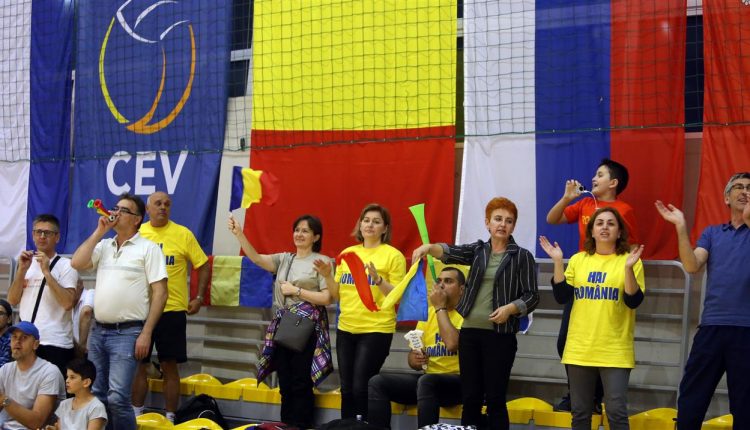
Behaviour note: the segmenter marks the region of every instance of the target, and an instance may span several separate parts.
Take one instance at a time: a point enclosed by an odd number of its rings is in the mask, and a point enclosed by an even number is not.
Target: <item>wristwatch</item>
[[[5,396],[1,403],[0,401],[0,406],[2,406],[4,408],[8,407],[10,405],[11,401],[10,397],[6,396]]]

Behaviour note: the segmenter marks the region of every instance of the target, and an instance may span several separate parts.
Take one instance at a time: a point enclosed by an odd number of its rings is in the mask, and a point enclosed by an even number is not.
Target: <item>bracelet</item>
[[[298,287],[298,292],[297,290],[296,297],[298,297],[298,299],[301,295],[302,288],[300,287]]]
[[[445,311],[447,314],[447,308],[443,307],[436,309],[436,314],[441,311]]]
[[[383,277],[379,275],[379,277],[378,279],[375,283],[375,285],[380,286],[383,282],[384,281]]]

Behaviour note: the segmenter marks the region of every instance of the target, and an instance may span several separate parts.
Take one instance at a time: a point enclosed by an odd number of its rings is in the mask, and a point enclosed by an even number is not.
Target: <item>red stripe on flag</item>
[[[292,222],[301,215],[307,213],[319,216],[324,225],[323,254],[334,255],[355,242],[351,235],[361,210],[368,203],[377,202],[388,208],[392,217],[392,245],[408,255],[421,243],[418,229],[408,208],[414,204],[426,203],[425,216],[432,241],[452,241],[454,222],[454,186],[455,166],[454,127],[436,127],[421,129],[378,131],[252,131],[251,165],[253,169],[273,172],[278,179],[282,197],[276,206],[252,205],[246,215],[245,232],[258,251],[267,253],[293,249]],[[366,143],[333,143],[359,141]]]
[[[353,280],[359,296],[364,306],[369,310],[374,312],[380,310],[374,300],[367,275],[366,273],[364,264],[358,255],[352,252],[348,252],[337,255],[336,264],[339,265],[343,259],[346,263],[352,276]]]
[[[673,259],[677,254],[677,243],[673,226],[658,219],[654,207],[654,201],[659,199],[681,205],[683,200],[685,143],[684,138],[684,78],[686,27],[686,6],[684,0],[665,0],[656,2],[612,2],[611,81],[610,123],[613,129],[611,133],[611,158],[626,165],[630,174],[629,186],[620,198],[634,208],[637,221],[638,235],[645,244],[644,257],[652,259]]]
[[[724,201],[723,190],[730,176],[735,173],[750,171],[750,125],[731,125],[750,122],[750,105],[747,101],[750,96],[748,81],[750,74],[750,59],[747,54],[748,41],[750,37],[750,6],[743,5],[743,1],[713,0],[704,4],[704,69],[705,73],[704,116],[704,128],[695,220],[692,233],[693,239],[697,239],[704,228],[711,224],[726,223],[729,219],[729,211]]]

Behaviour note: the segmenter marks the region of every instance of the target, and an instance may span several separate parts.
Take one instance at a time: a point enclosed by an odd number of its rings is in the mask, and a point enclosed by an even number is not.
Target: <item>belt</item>
[[[142,321],[128,321],[116,323],[102,323],[97,321],[96,324],[100,327],[106,329],[114,330],[125,329],[135,327],[142,327],[145,323]]]

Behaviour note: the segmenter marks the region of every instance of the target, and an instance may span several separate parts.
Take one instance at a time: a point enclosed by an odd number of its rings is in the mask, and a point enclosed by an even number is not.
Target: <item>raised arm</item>
[[[314,261],[315,270],[324,278],[326,285],[328,291],[330,295],[331,301],[335,301],[339,300],[339,283],[335,281],[334,275],[333,268],[331,263],[322,259],[319,259]]]
[[[254,263],[265,270],[270,272],[275,273],[276,267],[270,255],[259,254],[248,240],[242,231],[239,224],[231,214],[228,221],[228,228],[238,241],[242,250],[249,259]]]
[[[567,223],[568,221],[564,214],[565,208],[575,199],[580,195],[579,188],[580,190],[581,185],[578,181],[570,179],[566,181],[564,193],[560,200],[550,209],[545,220],[551,225]]]
[[[93,268],[92,255],[97,244],[112,227],[113,227],[114,221],[109,221],[107,217],[102,216],[99,219],[95,230],[76,250],[71,258],[71,266],[80,272],[89,270]]]
[[[18,258],[18,265],[14,279],[7,293],[7,300],[11,305],[16,306],[19,304],[23,293],[23,288],[25,284],[25,277],[27,272],[30,267],[33,256],[34,255],[32,251],[22,251]]]
[[[450,320],[449,313],[446,307],[447,306],[448,298],[444,289],[434,288],[429,297],[430,302],[436,310],[436,317],[438,322],[439,332],[448,352],[454,352],[458,350],[459,336],[459,331]]]
[[[684,216],[680,210],[671,204],[665,206],[661,201],[657,200],[655,206],[660,215],[667,221],[675,225],[678,241],[678,246],[679,256],[685,270],[690,273],[695,273],[701,270],[708,258],[708,252],[701,247],[693,249],[689,237]]]

